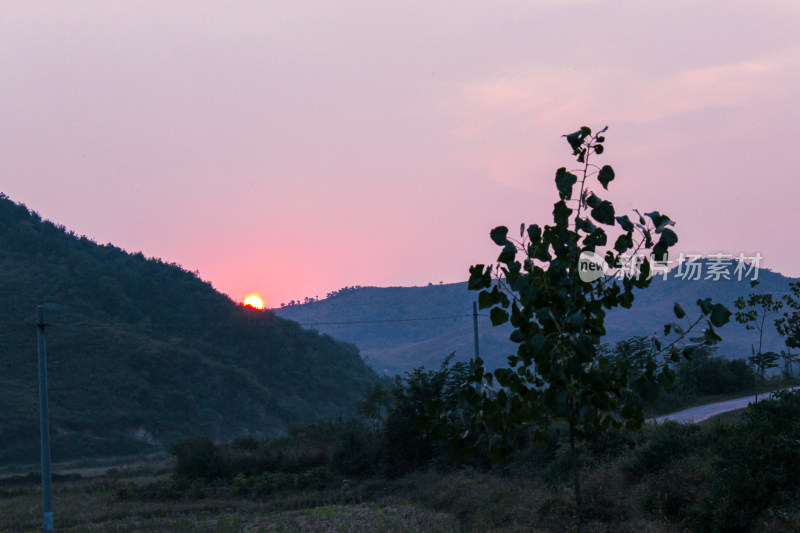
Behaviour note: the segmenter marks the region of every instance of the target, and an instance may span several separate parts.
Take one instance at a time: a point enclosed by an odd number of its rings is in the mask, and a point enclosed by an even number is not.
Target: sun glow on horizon
[[[259,310],[263,310],[264,306],[262,299],[256,295],[248,295],[244,300],[242,305],[252,307]]]

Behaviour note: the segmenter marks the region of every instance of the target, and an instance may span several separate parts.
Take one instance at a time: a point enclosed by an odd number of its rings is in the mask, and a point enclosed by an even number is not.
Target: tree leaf
[[[710,315],[709,319],[713,325],[717,327],[721,327],[725,324],[728,323],[732,314],[724,305],[717,303],[712,306]]]
[[[621,254],[632,248],[633,248],[634,244],[630,233],[625,233],[618,236],[613,248]]]
[[[555,180],[561,199],[570,199],[572,195],[572,187],[577,181],[577,176],[569,172],[568,173],[564,167],[562,167],[557,170]]]
[[[569,222],[569,217],[572,213],[573,210],[569,208],[563,199],[554,205],[554,210],[553,212],[554,220],[558,226],[567,226]]]
[[[470,276],[468,284],[468,290],[478,290],[490,287],[491,285],[491,274],[492,266],[486,267],[482,264],[479,264],[469,267]]]
[[[509,317],[508,313],[504,310],[498,307],[493,307],[490,312],[490,319],[493,326],[497,326],[505,323],[508,321]]]
[[[506,242],[504,247],[498,258],[497,262],[508,264],[513,262],[516,256],[517,250],[516,246],[510,242]]]
[[[597,221],[601,223],[614,226],[615,222],[615,215],[613,205],[608,201],[604,200],[591,210],[591,216]]]
[[[634,230],[634,226],[627,215],[616,217],[616,220],[623,230],[627,232],[631,232]]]
[[[478,306],[480,310],[485,309],[494,306],[500,302],[499,290],[496,285],[491,291],[480,291],[478,299]]]
[[[612,167],[608,165],[604,165],[601,169],[598,175],[598,180],[604,188],[604,189],[608,189],[608,184],[615,178],[615,173]],[[601,153],[600,151],[596,153]]]
[[[505,246],[507,240],[508,228],[504,226],[499,226],[490,231],[490,235],[491,239],[499,246]]]
[[[542,232],[540,227],[536,224],[532,224],[527,229],[529,240],[534,244],[540,243],[542,236]]]
[[[662,230],[660,235],[659,244],[665,248],[668,248],[677,244],[678,238],[675,232],[668,228]]]
[[[583,141],[582,133],[581,131],[577,131],[570,134],[564,135],[574,151],[577,151],[580,147]]]
[[[708,327],[704,332],[704,344],[708,345],[712,345],[722,341],[722,338],[718,335],[710,323]]]

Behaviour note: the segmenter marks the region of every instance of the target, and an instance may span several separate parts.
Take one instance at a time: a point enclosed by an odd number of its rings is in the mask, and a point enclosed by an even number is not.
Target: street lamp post
[[[42,492],[43,526],[44,533],[53,533],[54,528],[51,487],[51,465],[48,403],[46,353],[44,311],[43,306],[36,306],[37,319],[37,342],[39,386],[41,457]]]

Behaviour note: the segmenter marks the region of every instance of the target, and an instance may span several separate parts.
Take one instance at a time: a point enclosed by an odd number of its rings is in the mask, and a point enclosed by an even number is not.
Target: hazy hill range
[[[46,221],[0,193],[0,462],[35,462],[38,457],[38,405],[35,306],[50,301],[64,306],[46,313],[53,460],[95,455],[133,453],[159,448],[177,437],[203,433],[222,439],[249,432],[268,434],[295,422],[352,411],[355,401],[377,377],[363,362],[356,348],[266,312],[244,309],[180,266],[94,242]]]
[[[437,367],[448,353],[455,351],[457,360],[466,360],[473,356],[472,302],[477,300],[477,292],[468,291],[466,282],[422,287],[368,287],[344,290],[323,300],[275,309],[276,314],[310,326],[359,347],[366,362],[380,373],[400,373],[421,365],[430,368]],[[710,297],[734,310],[733,303],[736,298],[754,291],[785,294],[792,279],[764,269],[758,271],[759,286],[753,290],[749,284],[752,274],[743,281],[737,281],[730,268],[732,280],[684,280],[668,274],[667,279],[656,277],[648,289],[637,291],[634,306],[631,310],[618,309],[610,313],[606,323],[609,343],[636,335],[645,335],[663,331],[663,324],[674,319],[672,309],[675,301],[681,302],[691,317],[696,315],[696,301],[702,297]],[[488,318],[488,310],[483,310],[479,319],[480,353],[490,366],[502,365],[515,347],[507,340],[511,330],[509,326],[493,328]],[[719,347],[719,353],[733,359],[751,355],[750,343],[757,343],[757,334],[732,321],[719,331],[724,340]],[[765,350],[779,350],[785,347],[770,321],[770,330],[765,335]],[[428,320],[411,319],[461,315],[456,318]],[[330,322],[351,324],[317,324]]]

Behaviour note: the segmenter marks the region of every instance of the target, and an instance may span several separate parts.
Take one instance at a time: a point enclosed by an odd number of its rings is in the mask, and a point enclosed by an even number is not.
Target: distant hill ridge
[[[418,366],[436,368],[448,354],[455,350],[457,360],[467,360],[473,356],[472,302],[477,300],[477,292],[467,290],[467,282],[416,287],[365,287],[348,290],[325,299],[276,309],[278,315],[304,324],[358,346],[366,362],[378,372],[386,374],[402,373]],[[695,316],[696,300],[709,297],[735,311],[733,304],[736,298],[756,291],[779,295],[787,292],[789,282],[798,280],[762,268],[758,270],[759,285],[753,290],[749,282],[753,274],[738,281],[730,268],[731,280],[684,280],[668,274],[665,280],[658,274],[649,288],[635,292],[636,298],[632,309],[617,309],[610,312],[606,321],[607,335],[605,342],[612,343],[633,336],[663,332],[663,324],[675,319],[672,310],[674,302],[680,301],[689,314]],[[490,366],[505,365],[506,357],[515,349],[508,339],[511,330],[508,326],[493,328],[488,318],[488,310],[480,311],[479,330],[480,353]],[[724,340],[719,346],[719,353],[729,358],[742,358],[751,355],[751,344],[757,342],[755,334],[733,320],[719,331]],[[771,323],[765,335],[765,350],[786,349]],[[447,317],[455,315],[459,317],[437,320],[404,320],[431,317]],[[324,324],[328,322],[354,322],[350,324]],[[395,322],[374,322],[378,320],[395,320]]]
[[[81,238],[0,194],[0,436],[0,462],[34,462],[38,456],[38,414],[36,340],[34,321],[36,305],[51,301],[62,306],[46,314],[50,401],[54,460],[101,455],[136,453],[161,448],[177,437],[203,433],[222,440],[246,433],[269,433],[283,430],[291,423],[353,411],[355,402],[376,378],[353,345],[307,330],[268,311],[260,312],[241,307],[195,275],[177,266]]]

